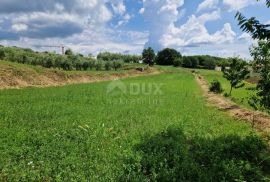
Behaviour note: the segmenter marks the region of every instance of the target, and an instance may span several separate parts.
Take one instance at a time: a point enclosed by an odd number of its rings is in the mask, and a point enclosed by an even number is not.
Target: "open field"
[[[0,181],[100,181],[171,181],[175,180],[192,181],[265,181],[269,180],[270,171],[269,154],[262,138],[255,133],[249,124],[235,120],[214,108],[208,107],[200,89],[191,73],[181,69],[175,69],[171,72],[158,75],[125,79],[119,82],[127,88],[125,92],[118,91],[107,93],[113,82],[105,82],[64,86],[51,88],[30,88],[19,90],[0,90],[0,129]],[[142,91],[134,93],[129,86],[134,84],[142,88],[146,85],[159,86],[161,90],[150,90],[150,94]],[[166,68],[167,72],[172,68]]]

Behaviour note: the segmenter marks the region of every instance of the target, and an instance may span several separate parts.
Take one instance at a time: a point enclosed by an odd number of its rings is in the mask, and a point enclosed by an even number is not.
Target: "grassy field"
[[[52,88],[31,88],[19,90],[6,90],[0,91],[0,181],[125,181],[247,181],[258,181],[269,180],[269,155],[266,151],[266,146],[260,137],[255,134],[250,125],[234,120],[220,111],[207,106],[199,87],[196,83],[193,74],[180,69],[176,72],[152,76],[126,79],[119,82],[105,82],[89,84],[74,85]],[[134,92],[133,86],[143,89],[146,85],[153,89],[138,92]],[[122,87],[122,91],[116,89],[108,93],[114,85]]]
[[[245,81],[245,86],[241,88],[237,89],[233,89],[231,97],[232,100],[238,104],[248,108],[252,109],[248,103],[248,101],[247,101],[250,96],[251,95],[255,93],[255,92],[253,89],[256,85],[246,82]],[[210,83],[215,79],[220,81],[223,89],[224,89],[224,93],[229,93],[230,89],[230,84],[228,80],[227,80],[223,77],[223,73],[221,72],[209,70],[198,70],[201,75]]]

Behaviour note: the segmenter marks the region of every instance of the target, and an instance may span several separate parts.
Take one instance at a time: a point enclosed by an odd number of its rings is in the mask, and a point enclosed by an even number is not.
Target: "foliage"
[[[113,69],[116,71],[122,67],[123,65],[122,61],[120,60],[115,60],[117,61],[113,61],[112,64]]]
[[[242,82],[247,78],[248,78],[250,72],[249,71],[247,65],[247,63],[243,61],[238,59],[239,58],[232,58],[232,60],[229,66],[231,67],[228,69],[223,70],[223,74],[224,78],[225,78],[229,81],[231,86],[229,94],[230,96],[232,92],[232,90],[234,87],[235,89],[243,87],[245,84]]]
[[[176,59],[175,59],[173,63],[174,66],[176,67],[180,67],[182,64],[182,59],[180,58]]]
[[[218,80],[213,80],[210,84],[209,90],[212,92],[217,93],[222,93],[223,91],[221,84]]]
[[[90,70],[94,69],[98,70],[109,70],[113,67],[115,70],[119,70],[122,66],[124,61],[121,59],[116,59],[111,61],[111,63],[106,63],[101,59],[97,60],[91,57],[85,57],[80,54],[74,54],[71,49],[66,50],[65,55],[61,55],[53,53],[47,53],[35,52],[30,49],[25,49],[14,47],[0,47],[0,59],[8,61],[16,62],[24,64],[29,64],[37,66],[37,65],[42,66],[48,68],[56,68],[65,70],[69,71],[70,70],[86,70],[90,69]],[[138,56],[129,55],[121,56],[124,58],[130,60],[135,60],[139,59]],[[106,55],[105,58],[106,60]],[[114,63],[114,68],[113,66]]]
[[[109,69],[110,71],[112,67],[112,63],[108,61],[106,62],[105,63],[105,70],[109,71]]]
[[[111,62],[115,60],[122,60],[126,63],[138,63],[141,58],[141,56],[135,55],[127,55],[118,53],[102,52],[97,55],[97,59],[105,61],[111,61]]]
[[[232,96],[231,94],[230,99],[238,105],[240,105],[247,108],[252,109],[252,108],[249,103],[249,99],[251,95],[255,95],[256,94],[255,89],[256,91],[256,85],[245,81],[245,86],[241,88],[239,88],[233,91]],[[230,83],[227,79],[223,77],[223,73],[218,71],[210,70],[200,70],[200,75],[201,75],[206,79],[210,87],[210,83],[214,80],[218,80],[221,84],[224,91],[224,96],[228,97],[229,96],[228,94],[231,88]]]
[[[270,40],[270,25],[268,24],[261,24],[255,17],[247,18],[239,12],[238,11],[235,17],[236,17],[238,21],[238,23],[241,29],[246,32],[251,33],[253,39],[266,40]],[[270,6],[270,0],[266,0],[266,4],[269,9]],[[258,1],[260,0],[256,0]],[[269,45],[269,42],[268,43]]]
[[[216,66],[228,66],[229,64],[229,60],[225,58],[216,57],[207,55],[198,55],[196,56],[184,56],[183,58],[183,62],[182,66],[188,68],[200,68],[214,70]]]
[[[156,60],[155,60],[158,65],[173,65],[174,61],[177,59],[181,59],[182,57],[182,56],[177,50],[168,48],[166,48],[162,50],[157,54]]]
[[[250,50],[252,55],[254,59],[254,70],[256,70],[260,75],[260,79],[257,85],[257,95],[259,99],[261,106],[265,108],[269,111],[270,111],[270,44],[269,44],[265,41],[259,41],[257,46],[253,46]]]
[[[266,153],[263,156],[261,151],[267,149],[266,144],[255,136],[250,136],[244,139],[234,135],[224,136],[212,139],[196,137],[190,138],[185,135],[182,129],[174,128],[170,127],[164,131],[154,136],[145,136],[143,142],[136,146],[134,150],[140,154],[140,157],[129,159],[128,164],[133,167],[123,176],[122,181],[206,181],[262,181],[268,179],[261,176],[263,169],[257,164],[265,159]],[[267,163],[270,164],[268,159]]]
[[[150,47],[147,47],[149,48],[143,50],[142,55],[143,60],[145,64],[152,65],[154,64],[154,60],[156,55],[155,54],[154,50]]]

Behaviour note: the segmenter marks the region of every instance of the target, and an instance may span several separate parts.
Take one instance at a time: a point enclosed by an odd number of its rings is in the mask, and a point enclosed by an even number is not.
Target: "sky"
[[[245,16],[250,17],[255,16],[263,23],[270,23],[270,11],[266,7],[263,0],[260,3],[255,0],[45,0],[0,0],[0,44],[7,46],[27,47],[42,51],[53,51],[60,52],[59,48],[50,48],[45,46],[55,46],[62,45],[73,50],[78,53],[95,55],[100,52],[108,51],[113,52],[135,54],[140,54],[145,47],[152,47],[156,52],[167,47],[176,49],[184,55],[211,55],[225,57],[239,56],[249,58],[249,47],[255,43],[247,33],[244,33],[240,30],[234,17],[237,11],[242,12]]]

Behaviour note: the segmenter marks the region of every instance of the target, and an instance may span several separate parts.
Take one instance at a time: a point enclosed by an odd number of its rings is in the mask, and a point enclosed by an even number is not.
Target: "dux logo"
[[[111,82],[107,87],[107,94],[111,94],[119,92],[126,94],[127,92],[127,87],[122,81],[118,80],[115,80]]]
[[[149,83],[135,83],[125,84],[121,81],[119,80],[115,80],[110,83],[107,88],[107,94],[114,94],[118,93],[134,95],[141,95],[139,94],[146,95],[163,95],[162,88],[162,86],[165,84]]]

